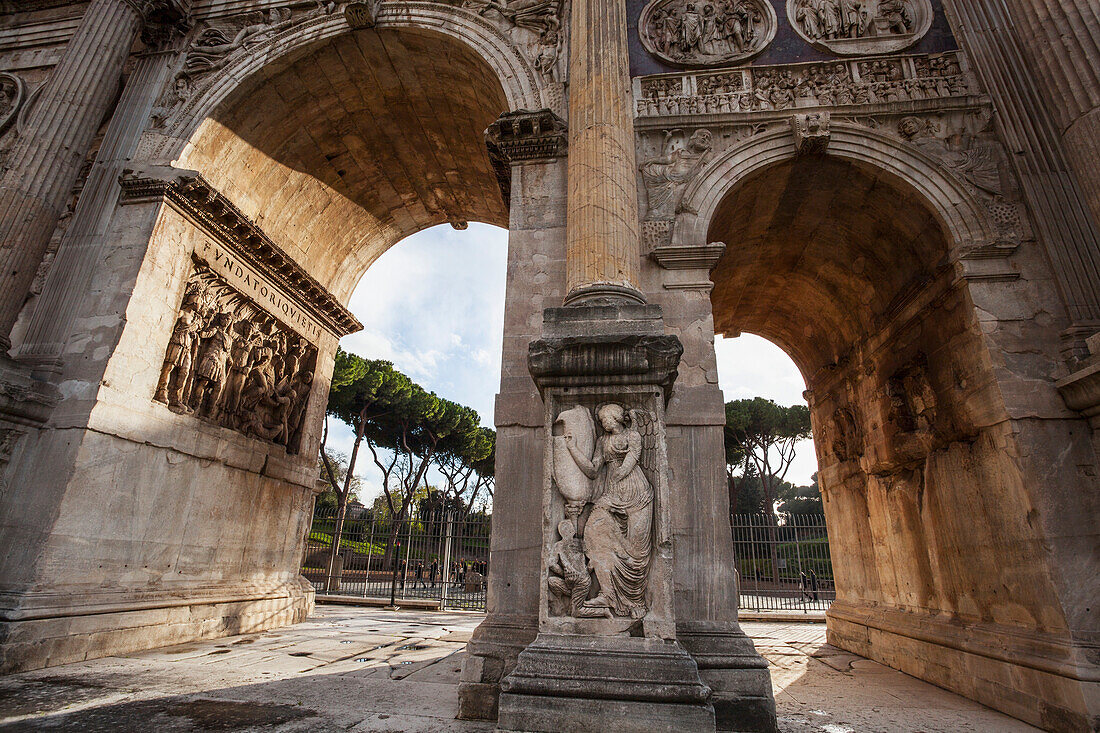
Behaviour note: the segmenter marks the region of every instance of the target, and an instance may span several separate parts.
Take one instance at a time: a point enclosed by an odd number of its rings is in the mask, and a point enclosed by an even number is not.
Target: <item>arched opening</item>
[[[177,163],[199,171],[339,299],[346,301],[365,269],[387,248],[416,231],[445,222],[461,228],[473,220],[507,227],[508,207],[482,137],[486,127],[509,107],[499,79],[487,62],[471,48],[447,36],[417,29],[357,31],[325,40],[296,54],[292,62],[259,72],[227,97],[201,124]]]
[[[712,272],[715,333],[755,332],[782,347],[795,361],[806,380],[838,595],[829,613],[829,639],[835,644],[968,694],[981,695],[968,675],[952,668],[942,648],[953,644],[947,624],[994,625],[1022,632],[1064,627],[1045,562],[1027,518],[1030,508],[1018,467],[1010,454],[1005,412],[966,282],[952,264],[945,228],[913,185],[870,164],[829,156],[785,157],[732,183],[709,222],[708,241],[724,241],[728,248]],[[917,650],[939,662],[913,662]],[[931,653],[926,643],[944,645]]]

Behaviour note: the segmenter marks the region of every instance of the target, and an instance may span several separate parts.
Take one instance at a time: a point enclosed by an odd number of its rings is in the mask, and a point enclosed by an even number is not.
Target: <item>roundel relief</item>
[[[787,0],[786,7],[789,20],[795,31],[816,48],[840,55],[854,55],[887,53],[904,49],[919,40],[930,28],[933,12],[929,0]]]
[[[673,65],[684,66],[715,66],[749,58],[763,50],[776,34],[777,18],[769,2],[759,0],[653,0],[642,11],[639,26],[642,43],[650,53]]]

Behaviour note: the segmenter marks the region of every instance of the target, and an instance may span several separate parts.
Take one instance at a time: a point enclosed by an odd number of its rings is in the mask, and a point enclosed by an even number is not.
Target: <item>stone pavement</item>
[[[0,678],[0,731],[279,731],[382,731],[413,733],[493,731],[491,724],[455,720],[457,686],[465,642],[483,615],[470,613],[390,612],[381,609],[320,606],[309,620],[298,625],[264,633],[198,642],[120,657],[104,658]],[[783,733],[958,733],[966,730],[1011,733],[1036,729],[951,693],[825,644],[824,624],[748,622],[744,626],[770,664]]]

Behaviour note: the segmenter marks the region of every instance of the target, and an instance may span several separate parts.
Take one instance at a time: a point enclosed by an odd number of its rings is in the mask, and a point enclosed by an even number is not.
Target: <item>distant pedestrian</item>
[[[423,561],[418,561],[416,566],[415,573],[415,583],[414,587],[426,587],[426,585],[423,577],[424,571]]]
[[[431,588],[435,588],[439,567],[438,560],[433,560],[431,564],[429,572],[430,582]]]
[[[818,580],[816,574],[811,567],[810,574],[810,585],[812,593],[812,600],[816,602],[819,598],[818,591],[819,589],[818,584]]]
[[[799,590],[800,600],[809,600],[811,597],[808,591],[809,587],[809,582],[805,571],[800,571]]]

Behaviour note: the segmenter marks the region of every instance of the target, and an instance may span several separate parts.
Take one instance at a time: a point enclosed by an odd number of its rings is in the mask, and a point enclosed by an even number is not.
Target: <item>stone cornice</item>
[[[122,187],[121,204],[129,204],[160,200],[166,201],[202,228],[205,232],[251,265],[290,295],[298,299],[306,310],[334,335],[341,337],[362,329],[362,324],[322,285],[291,258],[231,202],[200,175],[181,175],[170,181],[127,172],[119,179]]]
[[[566,123],[548,108],[536,111],[522,110],[504,113],[485,130],[486,140],[496,148],[507,162],[514,163],[542,162],[566,155],[567,135]]]
[[[669,244],[654,247],[650,253],[650,257],[662,267],[669,270],[692,269],[704,269],[709,271],[716,265],[726,248],[726,244],[719,242],[697,245],[673,245]]]

